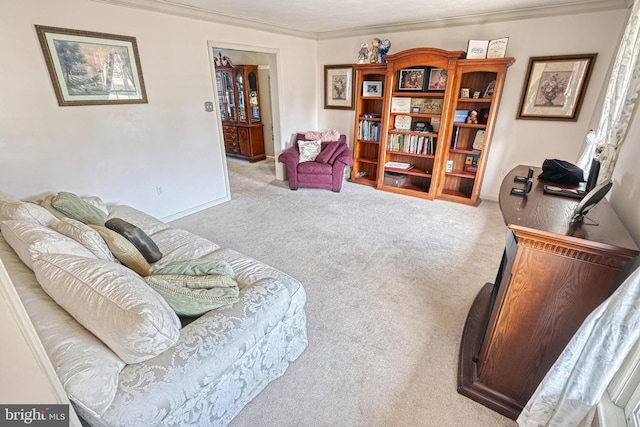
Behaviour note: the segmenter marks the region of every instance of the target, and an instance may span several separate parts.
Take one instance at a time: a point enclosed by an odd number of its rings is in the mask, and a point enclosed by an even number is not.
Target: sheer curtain
[[[595,412],[595,406],[627,355],[640,336],[640,268],[632,274],[609,299],[604,302],[587,318],[543,380],[523,410],[517,421],[520,427],[556,426],[561,427],[590,426]],[[585,149],[577,164],[587,172],[594,154],[602,163],[598,182],[603,182],[611,177],[619,151],[627,132],[635,107],[640,85],[640,65],[637,58],[640,53],[640,0],[634,0],[629,20],[615,60],[598,128],[587,135]]]
[[[587,134],[584,150],[577,162],[587,175],[593,156],[600,160],[601,166],[598,183],[607,181],[611,177],[621,147],[624,141],[636,106],[636,102],[640,88],[640,64],[637,59],[640,54],[640,4],[638,0],[634,0],[630,16],[612,69],[609,86],[608,86],[598,127]]]
[[[558,426],[556,427],[590,426],[595,412],[595,407],[605,390],[640,336],[640,269],[636,269],[614,294],[589,315],[557,360],[525,407],[517,420],[519,427]]]

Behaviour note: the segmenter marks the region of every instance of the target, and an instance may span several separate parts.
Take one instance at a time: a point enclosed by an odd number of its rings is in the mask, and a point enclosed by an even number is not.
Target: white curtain
[[[640,4],[638,0],[634,0],[629,20],[622,39],[619,48],[612,70],[598,127],[587,134],[584,150],[576,164],[583,169],[587,175],[591,164],[591,160],[594,156],[601,162],[601,166],[598,183],[606,182],[612,175],[621,146],[624,141],[636,106],[636,102],[640,88],[640,64],[637,59],[640,54]]]
[[[519,427],[539,427],[543,426],[572,427],[590,427],[595,411],[595,407],[607,387],[640,335],[640,269],[636,269],[614,294],[589,315],[543,380],[517,420]]]

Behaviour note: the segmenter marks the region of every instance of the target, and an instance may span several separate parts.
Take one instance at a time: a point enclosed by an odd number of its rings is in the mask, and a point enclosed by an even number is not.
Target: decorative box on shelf
[[[387,185],[398,187],[402,186],[406,183],[407,179],[407,175],[399,173],[391,172],[385,172],[384,177],[384,184]]]

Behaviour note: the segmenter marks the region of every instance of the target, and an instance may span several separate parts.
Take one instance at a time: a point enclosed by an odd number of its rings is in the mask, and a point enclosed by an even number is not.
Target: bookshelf
[[[380,151],[382,135],[382,131],[385,127],[383,115],[384,98],[383,94],[386,86],[386,63],[376,64],[355,64],[354,68],[356,72],[356,121],[354,129],[354,164],[352,171],[351,181],[366,185],[375,186],[378,178]],[[364,86],[366,82],[382,82],[382,87],[378,92],[381,96],[365,96]]]
[[[507,67],[513,63],[514,58],[498,58],[494,59],[465,59],[457,61],[451,106],[455,118],[458,111],[462,121],[454,119],[451,123],[451,142],[444,152],[442,158],[443,166],[437,190],[437,198],[473,205],[477,205],[493,132],[494,125],[506,73]],[[469,123],[469,117],[475,110],[477,117]],[[465,97],[460,96],[465,92]]]
[[[449,76],[454,76],[456,61],[465,53],[460,51],[448,51],[431,48],[415,48],[387,56],[387,88],[385,92],[385,111],[389,116],[383,138],[384,149],[381,153],[380,165],[383,172],[378,176],[378,189],[428,199],[435,199],[442,142],[448,139],[451,128],[443,125],[448,122],[450,113],[448,93],[453,90],[454,80],[448,78],[444,87],[429,91],[429,79],[432,70],[445,70]],[[390,185],[390,181],[384,177],[387,172],[406,174],[406,178],[401,185]],[[405,172],[385,166],[390,162],[408,163],[413,167]],[[409,83],[412,72],[422,76],[422,83],[417,89]],[[418,128],[417,124],[424,124],[424,128]]]
[[[429,199],[439,198],[466,204],[477,205],[498,107],[507,68],[514,60],[510,58],[466,60],[464,51],[449,51],[433,48],[413,48],[386,57],[386,64],[356,64],[357,77],[356,116],[352,181],[373,186],[382,190]],[[363,97],[363,84],[367,81],[379,81],[383,83],[383,97]],[[443,69],[447,75],[446,84],[437,88],[437,76]],[[409,77],[414,72],[422,76],[421,84],[410,84]],[[466,123],[471,110],[478,113],[477,123]],[[390,163],[402,163],[410,165],[409,170],[386,166]],[[375,142],[371,140],[369,126],[376,126]],[[463,88],[468,90],[468,98],[460,96]],[[491,98],[487,89],[491,85]]]

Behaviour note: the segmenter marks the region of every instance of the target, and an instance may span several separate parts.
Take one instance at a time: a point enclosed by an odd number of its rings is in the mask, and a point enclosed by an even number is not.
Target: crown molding
[[[212,22],[227,25],[259,30],[302,38],[313,39],[317,39],[317,34],[314,32],[307,32],[283,27],[249,19],[235,17],[219,13],[210,12],[200,8],[176,4],[166,0],[91,0],[95,2],[106,3],[126,7],[130,7],[155,12]]]
[[[570,15],[620,9],[627,9],[633,4],[633,0],[588,0],[583,2],[563,5],[536,7],[512,11],[448,18],[383,25],[361,27],[344,30],[321,32],[309,32],[287,28],[254,20],[236,17],[204,10],[200,8],[176,4],[168,0],[91,0],[97,2],[106,3],[126,7],[130,7],[194,19],[297,37],[316,40],[326,40],[365,35],[391,33],[483,24],[488,23]]]
[[[630,0],[593,0],[574,4],[529,8],[512,11],[456,17],[412,22],[406,23],[364,27],[346,30],[317,33],[317,40],[326,40],[347,37],[376,34],[392,33],[461,26],[484,24],[496,22],[510,21],[548,17],[556,17],[562,15],[572,15],[618,9],[628,9]]]

